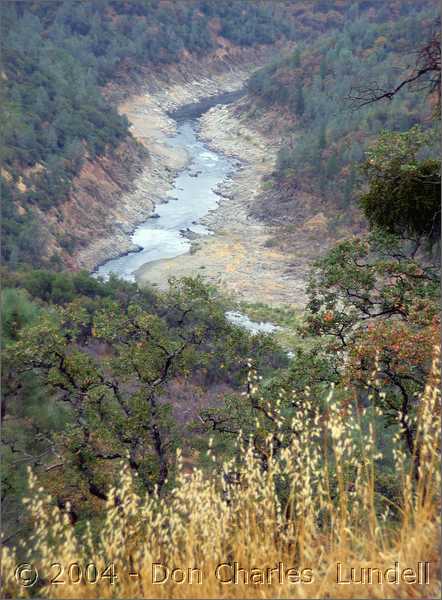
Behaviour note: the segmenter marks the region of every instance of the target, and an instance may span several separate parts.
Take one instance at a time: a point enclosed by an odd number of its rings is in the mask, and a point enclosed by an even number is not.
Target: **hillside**
[[[93,207],[92,212],[97,218],[90,228],[94,236],[109,235],[109,228],[99,228],[101,209],[112,210],[133,181],[134,175],[146,159],[144,150],[131,141],[127,120],[115,110],[115,88],[117,84],[120,98],[128,88],[160,80],[171,82],[198,75],[201,57],[212,73],[227,71],[240,64],[258,64],[263,62],[263,52],[287,43],[321,35],[342,25],[349,10],[349,2],[321,2],[313,9],[309,2],[281,2],[271,7],[265,2],[195,2],[184,4],[177,10],[174,2],[162,0],[153,2],[102,2],[86,3],[50,2],[4,3],[1,8],[3,69],[2,136],[2,182],[4,202],[3,237],[3,258],[14,266],[26,262],[58,268],[63,264],[77,269],[76,252],[88,243],[87,226],[82,220],[82,207],[85,201]],[[103,194],[90,190],[83,194],[82,187],[90,188],[90,181],[83,171],[96,173],[98,183],[107,180],[105,171],[122,171]],[[74,212],[78,227],[69,222],[66,214]],[[28,239],[39,245],[36,253],[29,248]],[[53,215],[48,224],[44,215],[48,211]],[[373,3],[362,2],[365,12]]]
[[[360,232],[365,226],[355,198],[362,182],[358,167],[368,146],[382,130],[405,131],[416,124],[431,125],[436,98],[405,90],[392,99],[360,107],[352,97],[357,96],[359,90],[377,86],[386,90],[394,88],[415,65],[418,59],[416,49],[425,45],[437,26],[438,11],[435,2],[396,2],[378,11],[371,3],[352,4],[348,12],[348,19],[343,27],[329,35],[325,35],[313,45],[309,43],[299,44],[295,51],[256,72],[248,82],[250,101],[245,110],[252,120],[271,124],[272,133],[276,129],[283,140],[275,171],[265,182],[261,202],[256,205],[255,214],[268,222],[285,226],[287,235],[278,238],[285,243],[296,236],[304,223],[316,215],[324,221],[330,237],[340,237],[350,230]]]
[[[91,184],[82,177],[84,170],[96,172],[98,187],[106,177],[103,171],[121,170],[121,157],[125,155],[123,170],[102,197],[91,190],[86,195],[94,214],[100,215],[103,207],[112,208],[131,183],[146,153],[131,140],[127,121],[105,97],[109,95],[103,87],[110,83],[133,87],[137,80],[145,84],[151,79],[176,77],[173,66],[196,63],[203,55],[213,71],[229,70],[231,64],[257,60],[254,50],[311,34],[338,23],[342,15],[327,3],[323,3],[318,13],[302,2],[297,6],[284,2],[272,7],[265,2],[208,2],[203,0],[179,5],[167,0],[148,2],[139,1],[85,2],[10,2],[2,4],[1,11],[3,70],[2,133],[3,245],[3,259],[15,266],[26,262],[58,268],[63,264],[75,267],[74,253],[85,244],[88,235],[80,233],[84,225],[81,221],[78,232],[66,222],[65,205],[85,204],[74,190]],[[48,228],[44,213],[49,211],[55,214]],[[90,234],[99,235],[104,233],[92,225]],[[28,239],[33,239],[33,248],[29,247]]]

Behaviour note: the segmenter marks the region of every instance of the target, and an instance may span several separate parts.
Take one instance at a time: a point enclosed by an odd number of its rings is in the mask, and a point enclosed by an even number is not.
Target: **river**
[[[126,280],[134,281],[137,269],[149,262],[175,257],[189,252],[190,242],[185,234],[191,232],[209,236],[210,231],[198,221],[217,206],[219,197],[214,190],[223,182],[233,170],[236,161],[210,150],[197,136],[197,120],[187,119],[178,123],[176,134],[169,138],[167,143],[172,147],[184,149],[189,157],[188,165],[179,173],[175,180],[173,189],[170,193],[167,203],[157,205],[154,215],[137,227],[132,236],[132,242],[138,246],[140,250],[109,260],[97,269],[97,275],[106,278],[113,273]]]
[[[204,103],[187,107],[178,111],[175,116],[177,120],[177,129],[175,134],[169,137],[167,142],[170,146],[184,150],[188,157],[187,165],[176,177],[173,188],[165,203],[158,204],[153,215],[137,227],[132,235],[132,242],[141,249],[107,261],[96,269],[95,275],[107,279],[112,272],[124,280],[135,281],[135,273],[143,265],[149,262],[172,258],[189,252],[191,242],[187,234],[211,235],[210,230],[198,221],[211,210],[216,208],[220,198],[215,189],[225,181],[238,165],[237,161],[209,149],[197,136],[198,123],[196,119],[200,114],[214,104],[213,99],[209,106]],[[244,328],[253,334],[274,332],[278,328],[271,323],[255,322],[237,311],[228,311],[225,316],[231,323]],[[228,95],[223,97],[224,103],[232,99]]]

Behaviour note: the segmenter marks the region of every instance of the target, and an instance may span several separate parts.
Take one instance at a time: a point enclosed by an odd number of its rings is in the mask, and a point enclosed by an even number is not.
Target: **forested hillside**
[[[47,240],[39,225],[44,212],[66,200],[75,177],[85,161],[106,154],[112,156],[119,144],[130,136],[127,123],[103,97],[102,88],[109,81],[127,81],[145,67],[157,70],[186,59],[188,55],[202,56],[226,45],[241,47],[259,46],[301,37],[335,24],[340,15],[329,1],[321,3],[318,13],[302,2],[295,6],[288,2],[277,3],[222,0],[218,2],[201,0],[177,3],[168,0],[104,1],[90,2],[6,2],[1,5],[1,40],[3,57],[1,175],[4,203],[2,229],[3,234],[2,257],[15,268],[20,263],[60,267],[60,256],[46,247]],[[66,252],[72,252],[76,244],[72,231],[58,241]]]
[[[313,43],[300,44],[293,53],[255,73],[249,82],[249,92],[256,101],[255,114],[271,110],[281,135],[285,139],[273,177],[265,185],[269,191],[256,211],[264,218],[281,223],[289,221],[300,223],[313,212],[320,210],[326,214],[330,231],[343,233],[348,226],[361,227],[361,215],[353,198],[362,181],[358,168],[369,143],[383,130],[406,131],[416,124],[422,124],[425,128],[433,126],[432,114],[435,109],[436,96],[431,97],[419,92],[431,78],[431,73],[420,81],[416,94],[406,90],[390,99],[361,106],[355,98],[364,90],[369,93],[370,88],[392,90],[419,61],[418,49],[424,47],[437,30],[438,14],[436,2],[393,2],[377,10],[373,3],[355,3],[349,8],[344,26]],[[306,202],[302,192],[313,195],[313,201]]]
[[[161,69],[185,61],[188,56],[205,56],[220,49],[228,53],[231,48],[249,48],[311,38],[342,26],[348,16],[349,2],[317,2],[314,7],[308,2],[251,2],[239,0],[175,2],[169,0],[111,1],[103,0],[95,2],[5,2],[1,7],[3,71],[2,104],[1,186],[3,190],[2,257],[14,267],[26,263],[61,268],[60,249],[68,256],[76,248],[75,231],[52,231],[57,239],[56,248],[48,248],[46,233],[41,227],[44,213],[67,199],[74,179],[83,164],[105,154],[112,157],[119,146],[130,137],[127,123],[103,97],[103,86],[109,82],[130,82],[137,72]],[[315,63],[324,48],[315,45],[315,49],[304,56],[306,64]],[[377,3],[360,2],[363,15]],[[306,114],[315,114],[322,109],[312,104]],[[339,47],[349,48],[348,32]],[[256,92],[259,77],[251,82],[251,89]],[[135,162],[137,150],[130,144],[130,151]],[[267,86],[277,85],[275,77],[270,77]],[[311,82],[303,83],[306,94]],[[402,30],[408,29],[408,22],[404,21]],[[312,98],[318,96],[312,87]]]

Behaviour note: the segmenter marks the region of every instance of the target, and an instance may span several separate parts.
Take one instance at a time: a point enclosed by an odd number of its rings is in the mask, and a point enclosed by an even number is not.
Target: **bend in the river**
[[[223,183],[238,163],[234,160],[209,149],[197,136],[197,117],[216,103],[216,99],[211,99],[181,109],[172,115],[178,120],[177,132],[166,141],[170,146],[184,150],[189,158],[187,165],[176,177],[173,188],[165,202],[158,205],[154,214],[136,228],[132,236],[132,242],[141,249],[109,260],[99,267],[95,274],[106,279],[112,273],[123,279],[135,281],[135,272],[146,263],[172,258],[187,253],[190,249],[189,233],[193,232],[200,235],[210,235],[210,231],[198,221],[210,211],[215,209],[219,201],[219,196],[216,192],[217,187]],[[237,311],[226,312],[226,317],[233,324],[248,330],[253,334],[262,333],[271,333],[277,329],[272,323],[257,323]],[[218,97],[219,103],[225,103],[233,100],[232,94],[226,94]]]
[[[202,235],[210,234],[209,230],[198,221],[210,211],[216,208],[219,198],[215,190],[228,176],[235,164],[234,160],[208,149],[206,145],[198,139],[196,130],[197,122],[191,117],[179,122],[176,133],[168,139],[168,145],[185,150],[189,158],[189,162],[183,171],[176,177],[173,188],[165,202],[158,205],[153,215],[136,228],[132,236],[132,242],[141,249],[110,260],[98,268],[96,274],[105,278],[114,273],[124,279],[134,281],[137,269],[149,262],[176,257],[189,251],[190,242],[186,235],[192,232]]]

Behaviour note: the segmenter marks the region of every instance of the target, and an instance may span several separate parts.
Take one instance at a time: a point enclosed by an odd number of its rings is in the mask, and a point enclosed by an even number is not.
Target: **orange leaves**
[[[347,376],[350,380],[355,379],[365,381],[371,370],[378,367],[382,370],[382,365],[388,365],[389,372],[395,373],[400,376],[410,374],[416,369],[426,371],[431,363],[433,352],[433,348],[439,344],[439,317],[434,317],[425,327],[417,328],[412,323],[396,320],[384,321],[368,324],[367,328],[359,333],[356,342],[350,350],[347,365]]]
[[[379,47],[380,46],[384,46],[387,41],[386,37],[382,36],[379,36],[375,41],[375,46]]]
[[[329,311],[326,311],[323,316],[323,320],[328,323],[333,321],[334,317],[334,315],[333,311]]]

